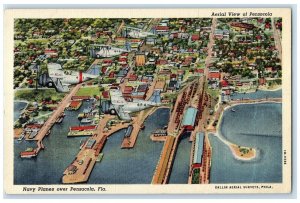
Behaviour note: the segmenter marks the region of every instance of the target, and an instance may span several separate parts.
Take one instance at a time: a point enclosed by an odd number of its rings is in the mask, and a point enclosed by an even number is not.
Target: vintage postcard
[[[287,193],[291,192],[291,31],[291,10],[286,8],[219,9],[98,9],[85,10],[51,9],[9,9],[5,11],[5,127],[4,131],[5,177],[4,187],[7,194],[164,194],[180,193],[184,194],[251,193]]]

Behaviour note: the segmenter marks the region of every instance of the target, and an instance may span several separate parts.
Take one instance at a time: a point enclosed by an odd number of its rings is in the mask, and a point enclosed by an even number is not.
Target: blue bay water
[[[171,184],[187,184],[188,182],[189,171],[190,165],[189,167],[190,161],[190,157],[192,142],[189,141],[189,139],[190,133],[187,133],[183,134],[181,139],[179,142],[177,150],[175,154],[175,158],[173,164],[169,180],[170,185]]]
[[[22,111],[25,107],[27,104],[28,103],[20,101],[18,102],[14,102],[14,122],[18,119]]]
[[[169,109],[159,109],[148,118],[145,123],[146,128],[139,133],[138,139],[134,148],[129,150],[120,148],[122,139],[126,130],[122,130],[112,135],[107,142],[103,150],[104,156],[102,162],[96,164],[90,177],[88,183],[92,184],[135,183],[150,183],[164,143],[151,142],[150,137],[151,132],[158,128],[162,128],[167,123],[169,115]],[[60,184],[63,173],[66,168],[74,159],[79,151],[80,144],[80,140],[85,138],[79,137],[72,137],[68,138],[67,135],[70,126],[79,125],[77,114],[90,105],[88,102],[84,102],[81,108],[76,111],[65,111],[66,115],[62,123],[54,125],[49,136],[44,139],[43,142],[46,148],[43,152],[42,150],[37,157],[32,159],[21,159],[19,153],[29,147],[36,147],[35,142],[31,141],[22,141],[20,144],[16,139],[14,143],[14,184]]]
[[[159,159],[163,144],[162,142],[153,142],[150,138],[151,132],[166,125],[167,125],[169,116],[169,109],[159,109],[148,117],[145,122],[145,130],[140,131],[134,148],[130,149],[121,149],[120,147],[126,130],[122,130],[110,136],[105,145],[103,151],[104,156],[101,162],[96,164],[87,183],[116,184],[150,184],[157,164]]]
[[[211,174],[211,183],[238,183],[261,182],[281,182],[282,178],[281,170],[282,166],[281,142],[281,104],[269,104],[241,105],[235,106],[236,112],[226,111],[223,118],[221,130],[222,134],[229,140],[237,144],[254,147],[260,149],[260,155],[259,159],[253,162],[244,162],[234,159],[228,147],[215,137],[210,135],[210,139],[213,149],[213,154]],[[129,150],[120,149],[120,147],[125,130],[120,131],[111,136],[107,142],[103,150],[104,156],[102,162],[96,164],[88,183],[93,184],[119,184],[150,183],[164,143],[152,142],[149,137],[152,131],[167,124],[169,113],[169,109],[159,109],[145,121],[146,130],[140,132],[137,142],[134,148]],[[43,142],[47,148],[40,153],[38,157],[33,159],[21,159],[18,154],[28,147],[35,146],[35,142],[25,141],[20,143],[15,139],[14,156],[14,180],[15,184],[59,184],[64,170],[70,164],[77,154],[79,150],[79,145],[81,138],[67,138],[67,134],[70,126],[79,124],[77,114],[90,104],[85,102],[82,107],[77,111],[66,111],[66,116],[62,124],[57,124],[52,128],[52,132]],[[187,183],[189,167],[189,161],[191,144],[186,136],[179,143],[175,158],[171,172],[169,183]]]
[[[272,91],[267,91],[259,90],[255,92],[243,94],[244,93],[234,93],[231,97],[231,99],[235,100],[236,99],[265,99],[266,97],[271,98],[281,98],[282,96],[282,89],[278,89],[280,90]]]
[[[61,178],[65,169],[74,159],[79,151],[80,144],[80,140],[84,138],[76,137],[68,138],[67,136],[70,126],[79,125],[79,122],[77,118],[78,113],[82,111],[85,108],[91,104],[85,101],[78,111],[65,111],[66,116],[61,124],[56,124],[52,127],[50,135],[43,140],[43,144],[45,145],[45,150],[41,151],[36,158],[28,159],[23,159],[18,155],[28,147],[36,147],[36,141],[27,141],[23,140],[21,143],[15,139],[14,148],[14,184],[57,184],[61,183]]]
[[[236,160],[233,156],[229,148],[225,145],[216,137],[212,135],[209,136],[213,149],[212,154],[211,183],[276,183],[282,181],[282,110],[281,112],[282,105],[273,103],[265,103],[263,104],[251,104],[234,106],[235,112],[229,110],[225,111],[221,122],[221,134],[228,140],[239,145],[252,147],[259,149],[259,155],[257,159],[249,162]]]

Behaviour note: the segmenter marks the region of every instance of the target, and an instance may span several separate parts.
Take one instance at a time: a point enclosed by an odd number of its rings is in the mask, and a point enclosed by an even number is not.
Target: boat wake
[[[276,137],[280,138],[283,136],[280,134],[265,134],[259,133],[261,134],[253,133],[239,133],[242,135],[248,136],[252,136],[267,137]],[[280,133],[279,131],[278,133]]]

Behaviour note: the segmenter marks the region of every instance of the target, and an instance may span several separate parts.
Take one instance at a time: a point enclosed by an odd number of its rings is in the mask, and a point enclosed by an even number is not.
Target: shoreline
[[[14,100],[14,104],[15,106],[15,102],[24,103],[26,103],[25,107],[21,110],[17,120],[15,120],[13,124],[15,125],[17,121],[18,121],[20,116],[28,106],[30,102],[26,100]],[[14,111],[13,113],[15,113]]]
[[[220,131],[217,132],[213,134],[224,144],[230,149],[232,155],[236,160],[245,161],[251,161],[257,157],[257,149],[252,147],[241,146],[242,148],[249,149],[249,151],[251,147],[253,154],[251,157],[243,157],[237,154],[237,153],[234,148],[235,147],[239,146],[229,141],[222,135]]]
[[[275,89],[271,89],[263,88],[259,87],[258,90],[263,91],[270,91],[270,92],[282,90],[282,86],[278,86],[278,87],[273,88]]]
[[[224,112],[229,109],[235,107],[233,106],[242,105],[258,104],[265,103],[281,103],[283,102],[269,101],[259,101],[261,102],[249,103],[241,103],[233,104],[224,108],[219,118],[219,121],[217,126],[216,127],[216,131],[214,134],[219,140],[229,147],[230,151],[231,151],[234,158],[238,160],[245,161],[250,161],[256,158],[257,156],[257,149],[255,148],[250,147],[242,146],[241,147],[248,149],[252,148],[253,152],[253,155],[250,157],[245,157],[239,156],[235,150],[234,149],[237,145],[231,142],[221,133],[220,124],[222,121]]]
[[[29,101],[25,100],[14,100],[14,102],[19,102],[28,103],[26,104],[31,103]]]

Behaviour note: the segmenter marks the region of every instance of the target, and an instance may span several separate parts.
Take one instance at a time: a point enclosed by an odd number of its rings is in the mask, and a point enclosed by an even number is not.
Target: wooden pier
[[[37,141],[37,146],[36,150],[37,154],[42,149],[44,148],[40,147],[44,145],[42,145],[42,141],[44,138],[49,132],[58,119],[62,114],[69,103],[70,103],[72,96],[74,96],[80,88],[82,84],[77,84],[70,92],[69,94],[65,95],[65,96],[59,104],[56,110],[54,110],[54,111],[48,119],[43,125],[41,129],[38,132],[36,136],[32,139],[29,139],[27,136],[26,140],[32,140]]]
[[[105,130],[107,122],[116,116],[111,115],[107,115],[101,119],[97,127],[96,134],[89,138],[82,148],[79,152],[74,161],[69,165],[65,171],[62,179],[62,183],[66,184],[75,183],[82,183],[87,181],[99,155],[103,148],[106,140],[109,136],[118,131],[127,127],[128,129],[129,123],[119,123],[114,126],[112,126],[107,130]],[[95,140],[94,144],[91,148],[87,148],[86,145],[89,140]],[[87,162],[90,164],[83,164]]]

